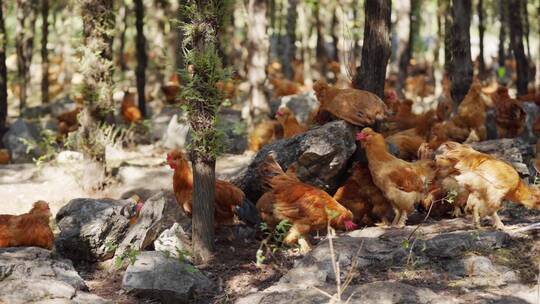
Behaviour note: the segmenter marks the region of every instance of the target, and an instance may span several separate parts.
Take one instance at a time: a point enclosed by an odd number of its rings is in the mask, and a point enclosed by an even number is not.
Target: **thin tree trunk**
[[[538,39],[537,59],[536,76],[536,84],[538,89],[540,90],[540,39]],[[538,0],[537,15],[537,19],[538,23],[537,25],[538,33],[538,37],[540,37],[540,0]]]
[[[7,35],[4,19],[3,10],[3,2],[4,1],[0,0],[0,139],[7,129],[6,122],[8,114],[7,89],[7,78],[6,57]]]
[[[147,65],[146,43],[146,39],[144,33],[144,12],[145,10],[143,0],[135,0],[136,22],[136,26],[137,34],[136,38],[137,60],[138,63],[136,71],[136,77],[138,97],[138,102],[139,108],[143,117],[146,117],[145,92],[145,88],[146,80],[145,73]]]
[[[321,78],[325,78],[327,73],[328,55],[326,49],[324,36],[323,25],[321,18],[321,10],[320,3],[317,3],[315,9],[315,18],[317,35],[316,48],[316,58],[319,64],[321,71]]]
[[[331,33],[333,49],[332,59],[335,61],[339,62],[338,47],[338,42],[339,40],[337,32],[338,32],[337,26],[339,23],[337,15],[337,4],[333,11],[333,14],[331,24]]]
[[[523,95],[527,94],[528,90],[529,67],[527,58],[525,54],[523,43],[523,31],[522,20],[520,10],[520,0],[508,0],[508,7],[510,27],[510,39],[511,45],[517,65],[517,86],[518,94]]]
[[[128,28],[128,18],[129,14],[128,11],[128,7],[123,0],[121,2],[121,6],[119,12],[121,22],[120,27],[121,27],[118,52],[117,56],[118,58],[118,63],[122,72],[126,71],[128,68],[124,55],[125,51],[126,37],[126,32]]]
[[[291,80],[293,79],[294,73],[292,63],[295,58],[296,52],[295,41],[296,43],[296,27],[298,15],[297,8],[298,0],[291,0],[287,2],[289,5],[287,13],[286,37],[286,41],[284,45],[284,52],[283,56],[282,61],[283,72],[285,77]]]
[[[452,20],[450,12],[450,0],[441,0],[442,4],[442,8],[444,17],[444,69],[447,75],[449,76],[451,72],[451,43],[452,45],[451,36],[451,28]]]
[[[264,83],[267,77],[266,72],[266,67],[268,63],[269,42],[267,32],[266,13],[267,7],[266,0],[250,0],[248,6],[248,28],[247,45],[248,51],[247,74],[248,81],[250,85],[248,98],[250,117],[250,124],[259,116],[270,113],[270,107],[266,96],[264,92]]]
[[[18,76],[20,83],[20,112],[26,107],[28,86],[30,83],[30,77],[29,70],[32,59],[33,51],[34,30],[37,17],[36,6],[37,2],[30,0],[17,0],[17,21],[18,21],[16,33],[16,48],[17,58]]]
[[[450,49],[451,53],[451,67],[450,71],[451,91],[452,98],[457,107],[462,101],[465,96],[468,92],[473,78],[473,72],[471,56],[470,39],[471,7],[471,0],[453,0],[451,10],[452,21],[451,26],[451,45]]]
[[[201,262],[207,261],[211,259],[213,255],[214,231],[214,222],[215,172],[215,162],[202,160],[195,157],[193,160],[193,210],[192,219],[193,227],[192,231],[193,251],[199,258]]]
[[[182,28],[177,26],[175,31],[176,35],[175,48],[175,64],[177,74],[178,72],[179,71],[185,69],[185,60],[183,51],[183,47],[184,33],[182,29]],[[178,3],[179,7],[183,7],[185,4],[185,0],[178,0]],[[180,13],[180,9],[178,9],[177,18],[179,21],[182,18]]]
[[[48,79],[49,70],[48,49],[47,49],[49,29],[48,31],[49,24],[48,21],[49,9],[49,5],[48,0],[42,0],[42,8],[41,12],[43,25],[42,26],[41,48],[42,68],[42,80],[41,85],[42,103],[49,103],[49,93],[48,95],[49,87],[49,77]]]
[[[484,58],[484,36],[485,28],[484,13],[483,0],[478,0],[477,7],[477,11],[479,22],[478,26],[479,34],[479,58],[478,56],[479,64],[479,74],[482,79],[485,75],[485,70],[486,70]]]
[[[377,95],[381,98],[384,98],[384,85],[387,66],[391,51],[390,33],[391,15],[391,0],[365,0],[365,23],[361,65],[357,69],[357,74],[352,84],[355,88],[369,91]]]
[[[298,18],[299,22],[299,26],[301,34],[301,47],[303,67],[303,80],[305,85],[310,86],[313,84],[313,79],[311,71],[311,49],[309,46],[309,40],[311,36],[312,32],[311,15],[310,11],[304,2],[299,2],[299,14]]]
[[[442,18],[443,20],[443,14],[442,9],[441,0],[437,0],[437,15],[436,19],[437,27],[437,38],[435,47],[434,52],[434,58],[436,66],[440,66],[440,55],[441,41],[444,39],[443,34],[443,23]]]
[[[522,15],[524,34],[524,39],[525,37],[527,56],[528,60],[532,60],[530,48],[530,41],[529,37],[530,31],[530,26],[528,16],[528,11],[527,2],[529,1],[520,1],[520,2],[522,6]]]
[[[407,44],[405,49],[402,53],[400,57],[399,64],[399,91],[401,92],[404,87],[406,78],[408,74],[408,69],[410,61],[413,57],[416,38],[418,36],[420,20],[419,10],[421,6],[420,0],[410,0],[409,23],[409,35]]]
[[[499,34],[498,58],[498,61],[499,67],[505,67],[506,51],[505,52],[506,34],[507,19],[506,16],[506,6],[504,0],[499,0],[498,5],[499,5],[500,23],[501,24]]]

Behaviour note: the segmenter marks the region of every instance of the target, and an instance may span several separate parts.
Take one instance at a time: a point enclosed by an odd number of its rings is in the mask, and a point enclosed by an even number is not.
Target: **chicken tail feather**
[[[260,217],[257,209],[255,205],[251,201],[246,198],[242,201],[242,204],[238,205],[235,206],[235,212],[239,219],[246,223],[254,226],[258,226],[261,222],[261,218]]]

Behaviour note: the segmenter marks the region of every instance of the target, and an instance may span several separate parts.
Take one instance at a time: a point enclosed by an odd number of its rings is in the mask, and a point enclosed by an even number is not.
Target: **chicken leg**
[[[500,218],[497,213],[498,212],[496,212],[492,214],[492,223],[493,227],[497,229],[498,230],[504,231],[505,230],[505,226],[502,222]]]

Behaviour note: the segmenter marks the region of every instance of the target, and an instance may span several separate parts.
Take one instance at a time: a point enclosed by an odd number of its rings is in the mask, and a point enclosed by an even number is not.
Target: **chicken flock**
[[[299,179],[296,174],[297,163],[283,169],[271,152],[257,170],[264,193],[255,204],[249,201],[241,189],[227,181],[217,180],[215,186],[214,217],[216,226],[235,224],[239,220],[255,226],[264,221],[271,229],[286,220],[292,225],[284,239],[284,244],[299,245],[302,253],[310,250],[309,233],[323,229],[328,225],[340,230],[353,230],[359,227],[373,225],[404,227],[413,210],[422,209],[435,216],[460,216],[471,213],[474,228],[481,228],[482,218],[491,217],[493,228],[504,229],[504,225],[498,215],[505,199],[532,209],[540,209],[540,189],[523,181],[513,166],[491,155],[474,150],[469,144],[487,139],[486,121],[488,109],[493,111],[498,138],[512,138],[520,136],[525,130],[526,113],[523,109],[523,102],[540,102],[536,92],[513,99],[505,87],[484,86],[480,81],[474,80],[464,100],[456,107],[451,97],[449,81],[446,77],[443,81],[443,93],[436,108],[420,114],[413,113],[413,103],[410,99],[400,100],[394,89],[388,85],[383,99],[369,92],[351,88],[342,89],[319,80],[313,86],[319,105],[309,116],[306,124],[300,123],[291,109],[281,106],[273,118],[258,123],[249,134],[249,150],[256,151],[274,141],[293,137],[334,120],[343,120],[357,128],[356,139],[358,153],[354,154],[347,178],[333,195]],[[0,247],[33,245],[51,249],[53,237],[48,224],[50,213],[46,202],[36,202],[29,213],[18,216],[0,215]],[[193,176],[187,155],[183,151],[175,150],[167,154],[166,162],[173,171],[172,186],[177,202],[189,217],[192,213],[193,195]],[[121,108],[125,121],[135,122],[141,119],[133,94],[126,91]],[[269,79],[278,95],[298,94],[298,88],[274,74]],[[76,109],[58,117],[62,132],[71,132],[76,125],[76,117],[80,110]],[[424,80],[407,82],[408,90],[421,97],[431,92]],[[179,81],[173,76],[163,89],[167,96],[178,94]],[[234,94],[234,85],[222,82],[218,87],[228,94]],[[536,137],[540,132],[540,117],[533,126]],[[135,208],[137,216],[143,205],[137,203]],[[534,166],[540,168],[540,156]],[[171,97],[166,102],[175,103],[175,98]],[[25,233],[36,230],[40,233]]]

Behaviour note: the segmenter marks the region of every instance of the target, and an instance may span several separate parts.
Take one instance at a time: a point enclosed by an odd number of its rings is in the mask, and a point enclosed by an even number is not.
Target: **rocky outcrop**
[[[113,257],[115,251],[115,247],[122,241],[129,228],[129,219],[122,215],[122,208],[131,202],[129,200],[95,199],[82,198],[72,200],[66,205],[60,209],[56,216],[56,220],[60,233],[55,241],[56,250],[62,255],[76,261],[87,261],[92,262],[105,260]]]
[[[33,157],[38,157],[41,151],[31,150],[29,154],[27,151],[28,146],[25,142],[37,142],[41,137],[39,127],[35,124],[21,118],[19,118],[13,123],[8,131],[4,135],[2,139],[3,145],[10,151],[11,163],[20,163],[31,162]]]
[[[356,149],[355,136],[355,128],[343,121],[336,121],[308,131],[289,139],[280,140],[266,146],[260,150],[246,171],[239,176],[235,178],[233,182],[240,186],[250,200],[255,201],[262,195],[261,180],[259,168],[269,153],[274,153],[276,161],[286,170],[293,163],[297,163],[297,176],[303,181],[317,186],[327,191],[331,192],[336,190],[347,168],[349,160]]]
[[[98,304],[111,302],[94,295],[87,293],[88,288],[83,280],[74,269],[71,261],[57,257],[51,251],[40,248],[32,247],[23,247],[19,248],[14,248],[0,249],[0,303],[20,304],[31,303],[58,303],[94,303]]]

